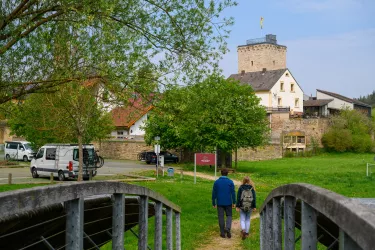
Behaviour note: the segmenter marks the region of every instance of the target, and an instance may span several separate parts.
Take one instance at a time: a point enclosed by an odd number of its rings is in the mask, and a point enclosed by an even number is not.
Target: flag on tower
[[[260,19],[260,26],[262,30],[263,28],[263,24],[264,18],[262,16]]]

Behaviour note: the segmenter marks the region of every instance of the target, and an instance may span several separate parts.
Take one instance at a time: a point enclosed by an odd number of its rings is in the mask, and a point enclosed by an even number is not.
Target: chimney
[[[245,74],[245,70],[242,70],[241,72],[241,76],[243,76]]]

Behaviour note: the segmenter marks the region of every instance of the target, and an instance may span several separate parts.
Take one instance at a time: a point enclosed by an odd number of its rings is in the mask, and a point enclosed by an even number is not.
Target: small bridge
[[[368,206],[362,205],[360,199],[351,199],[322,188],[307,184],[288,184],[275,189],[269,194],[260,210],[260,250],[276,250],[280,249],[289,250],[295,249],[295,243],[301,239],[301,249],[307,249],[316,250],[318,241],[328,249],[353,250],[362,249],[366,250],[375,249],[375,213],[373,209]],[[295,228],[300,229],[300,236],[295,237]],[[282,219],[284,223],[282,228]]]
[[[112,241],[112,249],[124,249],[124,231],[130,230],[138,239],[138,249],[146,250],[151,248],[147,245],[148,235],[148,218],[155,215],[155,228],[153,249],[162,249],[163,229],[163,214],[166,214],[166,249],[181,249],[180,217],[181,209],[177,206],[159,194],[147,188],[130,184],[115,182],[103,182],[78,182],[45,186],[0,193],[0,249],[46,249],[50,250],[65,249],[97,249],[108,242]],[[131,229],[138,224],[138,234]],[[171,234],[175,230],[175,237]],[[175,219],[173,224],[173,214]]]

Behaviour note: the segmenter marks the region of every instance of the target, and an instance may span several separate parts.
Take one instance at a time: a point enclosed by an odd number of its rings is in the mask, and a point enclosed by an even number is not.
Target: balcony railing
[[[283,112],[290,112],[290,107],[288,106],[278,106],[276,107],[266,107],[266,111],[269,112],[275,113],[280,112],[280,113]]]

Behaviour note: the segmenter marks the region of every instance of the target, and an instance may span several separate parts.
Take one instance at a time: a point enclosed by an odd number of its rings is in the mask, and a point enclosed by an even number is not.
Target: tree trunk
[[[238,157],[237,153],[238,149],[236,146],[235,151],[235,169],[237,169],[238,165],[238,160],[237,155]]]
[[[79,153],[79,170],[78,177],[77,181],[82,181],[83,179],[83,152],[82,139],[82,135],[78,135],[78,139]]]
[[[220,150],[221,156],[221,167],[224,168],[226,167],[226,153],[222,150]]]

